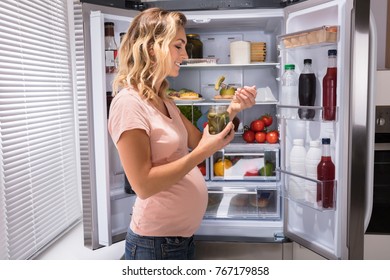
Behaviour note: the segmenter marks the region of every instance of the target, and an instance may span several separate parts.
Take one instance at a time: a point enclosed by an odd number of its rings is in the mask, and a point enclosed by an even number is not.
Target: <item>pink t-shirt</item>
[[[205,181],[198,167],[195,167],[178,182],[166,190],[158,193],[144,200],[137,198],[134,205],[132,218],[130,226],[134,233],[145,236],[179,236],[190,237],[199,227],[206,209],[208,196]],[[109,116],[108,129],[115,144],[123,132],[132,129],[143,129],[150,138],[152,161],[153,166],[159,166],[176,160],[189,153],[187,143],[188,135],[180,116],[180,112],[173,101],[165,101],[170,117],[165,116],[147,101],[142,99],[135,90],[124,89],[119,92],[112,101]]]

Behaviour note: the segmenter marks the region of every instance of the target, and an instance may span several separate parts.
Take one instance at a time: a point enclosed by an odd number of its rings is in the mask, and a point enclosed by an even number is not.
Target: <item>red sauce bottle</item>
[[[334,208],[334,188],[335,170],[335,166],[331,159],[330,150],[330,138],[323,138],[322,141],[323,148],[321,160],[317,167],[317,179],[322,182],[317,184],[317,201],[321,206],[321,202],[323,208]]]
[[[322,114],[323,120],[335,120],[336,116],[336,101],[337,97],[336,93],[337,87],[337,50],[333,49],[328,50],[328,65],[327,72],[323,79],[323,112]]]

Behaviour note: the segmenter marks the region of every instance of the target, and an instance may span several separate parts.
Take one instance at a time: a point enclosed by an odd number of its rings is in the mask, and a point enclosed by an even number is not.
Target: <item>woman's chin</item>
[[[177,77],[179,75],[179,71],[173,71],[168,75],[171,77]]]

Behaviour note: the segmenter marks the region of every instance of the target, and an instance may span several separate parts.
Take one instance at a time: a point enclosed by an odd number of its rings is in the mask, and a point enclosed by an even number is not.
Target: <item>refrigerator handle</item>
[[[373,148],[375,144],[375,100],[376,92],[375,88],[376,82],[375,75],[377,68],[377,30],[375,20],[372,12],[370,9],[369,32],[369,75],[368,79],[369,87],[369,101],[369,108],[373,108],[373,110],[370,110],[368,116],[368,121],[367,119],[369,133],[368,142],[368,148],[369,146],[367,157],[368,157],[366,190],[365,201],[364,226],[364,230],[366,231],[369,224],[372,212],[373,202],[373,193],[374,171],[374,157],[375,149]]]

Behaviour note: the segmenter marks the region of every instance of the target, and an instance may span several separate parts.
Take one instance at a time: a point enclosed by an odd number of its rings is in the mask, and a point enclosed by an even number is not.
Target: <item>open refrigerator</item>
[[[202,94],[202,101],[177,101],[178,107],[187,106],[193,112],[195,107],[204,118],[210,106],[216,103],[228,105],[226,101],[214,100],[214,83],[219,76],[224,75],[229,83],[236,86],[256,85],[258,92],[256,104],[238,115],[240,123],[234,142],[204,161],[205,177],[209,193],[209,204],[202,224],[195,236],[198,241],[219,244],[221,254],[215,258],[224,258],[224,249],[229,243],[240,244],[244,251],[261,250],[257,244],[271,244],[271,250],[283,250],[282,246],[292,240],[329,259],[363,259],[363,236],[369,220],[372,195],[373,157],[371,150],[374,134],[373,76],[375,72],[375,52],[376,34],[375,25],[369,11],[369,1],[329,0],[307,0],[276,8],[184,10],[188,20],[185,32],[199,34],[203,45],[203,56],[207,62],[182,65],[178,79],[169,79],[171,88],[179,89],[184,88],[191,89]],[[107,131],[107,92],[111,92],[111,82],[115,74],[105,74],[104,39],[104,22],[115,22],[115,42],[120,43],[119,34],[126,31],[138,10],[100,6],[82,1],[86,54],[89,132],[91,149],[90,184],[83,188],[83,202],[89,204],[92,211],[84,212],[84,218],[90,226],[84,229],[86,246],[97,249],[123,239],[130,221],[135,195],[124,193],[125,176],[116,150]],[[334,199],[334,208],[326,209],[303,199],[297,199],[290,195],[288,181],[298,175],[290,172],[289,160],[293,139],[303,138],[307,150],[310,141],[320,139],[324,137],[331,138],[331,157],[336,167]],[[314,120],[285,117],[280,113],[285,107],[280,100],[281,89],[280,80],[285,64],[295,64],[297,73],[302,72],[304,58],[312,58],[314,72],[317,78],[316,102],[312,109],[316,112]],[[337,49],[337,115],[335,121],[322,121],[322,79],[327,70],[327,49]],[[275,119],[270,129],[278,129],[281,139],[275,144],[245,143],[242,139],[243,127],[263,114],[271,114]],[[266,43],[266,61],[246,64],[229,64],[229,44],[237,40]],[[271,177],[258,174],[248,176],[247,171],[254,168],[258,170],[270,162],[273,167]],[[221,175],[216,175],[215,164],[219,159],[229,159],[233,165]],[[170,1],[143,1],[147,4],[165,3]],[[327,27],[336,27],[336,33],[327,31]],[[287,107],[297,112],[300,106]]]

